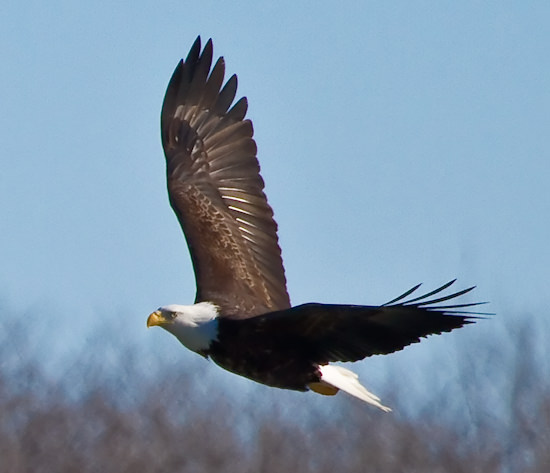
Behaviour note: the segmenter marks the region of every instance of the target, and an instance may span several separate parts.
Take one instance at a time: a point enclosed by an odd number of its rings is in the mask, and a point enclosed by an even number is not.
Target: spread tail
[[[334,388],[344,391],[353,396],[379,408],[387,413],[392,409],[381,404],[379,398],[370,392],[359,382],[357,374],[343,367],[334,365],[327,364],[318,367],[321,373],[321,384],[328,385],[329,391]],[[322,394],[330,394],[324,391],[317,386],[310,386],[313,390]],[[335,394],[336,390],[330,393]]]

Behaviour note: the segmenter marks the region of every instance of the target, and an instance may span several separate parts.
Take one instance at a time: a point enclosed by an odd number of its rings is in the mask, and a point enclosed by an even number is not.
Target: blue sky
[[[474,298],[491,301],[500,321],[476,327],[477,337],[488,336],[503,319],[546,316],[550,269],[550,63],[550,4],[546,2],[408,2],[278,2],[259,6],[259,2],[125,2],[5,1],[0,9],[0,106],[0,192],[0,300],[56,331],[60,344],[91,326],[122,320],[127,334],[160,343],[167,334],[145,330],[146,315],[161,304],[193,302],[194,278],[184,240],[167,200],[159,127],[160,106],[167,82],[178,60],[185,55],[197,35],[213,38],[215,56],[224,55],[228,73],[239,74],[239,94],[248,96],[266,191],[278,222],[290,294],[294,304],[310,301],[367,304],[382,303],[421,281],[430,289],[458,276],[460,287],[478,284]],[[470,328],[461,337],[475,336]]]

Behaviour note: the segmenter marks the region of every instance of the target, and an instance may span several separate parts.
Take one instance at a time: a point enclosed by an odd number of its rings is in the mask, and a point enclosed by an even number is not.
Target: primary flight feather
[[[473,287],[446,295],[442,294],[454,281],[418,297],[409,298],[419,285],[381,306],[338,305],[314,303],[291,307],[273,213],[264,193],[251,121],[245,118],[248,101],[243,97],[234,103],[238,78],[234,75],[224,83],[225,63],[220,57],[212,68],[213,51],[211,39],[202,50],[199,36],[185,59],[179,62],[168,85],[161,113],[162,142],[166,158],[169,199],[186,237],[197,282],[197,292],[194,306],[172,305],[160,307],[148,317],[147,326],[158,325],[175,335],[187,348],[212,359],[223,368],[269,386],[330,395],[342,390],[385,411],[391,410],[360,384],[355,373],[331,362],[360,360],[368,356],[394,352],[429,335],[447,332],[474,321],[476,313],[466,310],[480,303],[446,303],[470,291]]]

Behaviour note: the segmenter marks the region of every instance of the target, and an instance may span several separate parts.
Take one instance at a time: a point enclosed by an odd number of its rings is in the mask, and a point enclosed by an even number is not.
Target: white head
[[[209,348],[211,342],[217,338],[218,320],[217,322],[218,308],[215,304],[208,302],[201,302],[196,304],[188,306],[174,304],[161,307],[150,315],[147,321],[147,327],[158,325],[171,333],[185,346],[189,349],[199,353],[203,352]]]

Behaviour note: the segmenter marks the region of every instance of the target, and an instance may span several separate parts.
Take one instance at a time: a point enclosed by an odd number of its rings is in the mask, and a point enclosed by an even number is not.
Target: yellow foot
[[[320,394],[330,396],[334,395],[340,390],[337,388],[322,382],[313,382],[308,384],[308,387],[313,391]]]

